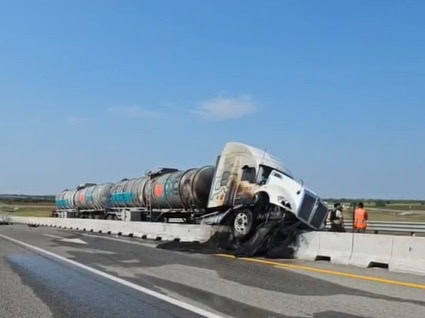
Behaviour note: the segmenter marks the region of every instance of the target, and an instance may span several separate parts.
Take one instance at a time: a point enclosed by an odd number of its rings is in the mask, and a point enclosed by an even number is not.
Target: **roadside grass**
[[[425,205],[418,203],[407,203],[394,203],[388,204],[384,207],[377,207],[374,205],[370,205],[366,206],[369,216],[369,221],[385,221],[416,222],[425,222]],[[0,202],[0,215],[2,215],[36,217],[50,217],[53,209],[53,202],[32,203],[12,202]],[[352,208],[347,207],[344,211],[344,217],[347,221],[352,220]],[[417,211],[417,213],[412,213],[409,211]]]
[[[414,202],[416,203],[392,203],[388,204],[384,207],[382,208],[387,208],[391,209],[392,208],[400,210],[424,210],[425,212],[425,204]]]
[[[367,207],[384,211],[407,211],[405,212],[413,211],[417,211],[424,212],[425,214],[425,206],[423,205],[387,205],[383,207],[369,206],[365,206]]]
[[[0,215],[16,216],[37,217],[50,217],[52,212],[52,208],[44,207],[17,207],[10,205],[1,205],[0,208]]]
[[[401,203],[385,203],[385,204],[381,206],[369,203],[365,203],[366,208],[372,208],[382,210],[386,210],[407,211],[424,211],[425,213],[425,204],[423,204],[419,202],[405,202]]]
[[[378,208],[380,210],[368,210],[366,206],[366,209],[368,212],[369,221],[389,221],[412,222],[425,222],[425,213],[417,214],[402,214],[394,212],[391,212],[391,209]],[[346,209],[344,212],[344,220],[353,220],[353,214],[352,209]]]

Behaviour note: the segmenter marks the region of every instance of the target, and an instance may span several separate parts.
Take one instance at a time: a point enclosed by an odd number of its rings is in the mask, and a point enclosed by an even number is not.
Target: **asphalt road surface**
[[[0,229],[0,317],[195,317],[419,317],[425,317],[425,277],[389,272],[383,269],[363,269],[320,262],[306,262],[289,260],[237,259],[227,255],[218,255],[204,251],[175,251],[173,243],[170,249],[157,248],[158,242],[127,238],[115,237],[41,227],[35,228],[19,225],[2,225]]]

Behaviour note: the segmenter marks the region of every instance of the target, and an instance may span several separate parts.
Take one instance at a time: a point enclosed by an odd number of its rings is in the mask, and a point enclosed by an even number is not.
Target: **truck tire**
[[[248,209],[242,209],[236,211],[232,222],[232,231],[235,238],[240,239],[244,239],[248,238],[252,231],[254,227],[254,217],[252,211]]]

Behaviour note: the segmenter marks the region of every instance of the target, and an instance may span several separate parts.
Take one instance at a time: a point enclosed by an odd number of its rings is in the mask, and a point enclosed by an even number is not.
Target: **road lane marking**
[[[65,238],[63,238],[58,241],[73,243],[78,244],[87,245],[88,243],[80,239],[76,238],[69,238],[71,239]]]
[[[109,240],[128,244],[137,245],[152,248],[156,248],[156,246],[160,244],[156,241],[149,241],[145,243],[143,243],[139,241],[130,241],[125,237],[102,236],[100,235],[83,233],[79,233],[79,235],[91,238]]]
[[[48,234],[44,234],[44,236],[47,236],[52,238],[59,239],[59,241],[61,241],[70,243],[74,243],[78,244],[87,245],[88,243],[80,239],[76,238],[66,238],[59,236]]]
[[[66,258],[57,254],[23,242],[9,237],[4,235],[0,234],[0,237],[7,240],[23,246],[38,252],[60,260],[64,262],[68,263],[92,273],[110,280],[143,293],[174,305],[204,317],[213,318],[224,318],[221,316],[213,313],[184,302],[178,300],[141,286],[112,275],[106,273],[88,266]]]
[[[64,237],[49,234],[44,234],[44,236],[45,236],[57,239],[61,239]]]
[[[277,268],[286,269],[291,269],[302,270],[311,272],[315,272],[325,274],[350,278],[356,279],[376,282],[386,284],[406,287],[420,289],[425,290],[425,285],[392,280],[385,279],[377,277],[361,275],[344,272],[335,271],[300,265],[287,264],[259,259],[252,258],[236,257],[232,255],[224,254],[215,254],[216,256],[228,258],[233,259],[237,259],[249,262],[257,263],[272,266]]]

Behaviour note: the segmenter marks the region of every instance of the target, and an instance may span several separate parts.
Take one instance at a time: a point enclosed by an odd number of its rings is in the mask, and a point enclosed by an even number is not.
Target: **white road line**
[[[78,244],[86,245],[89,244],[84,241],[80,239],[76,238],[70,239],[66,238],[62,238],[58,241],[65,242],[66,242]]]
[[[49,234],[44,234],[44,236],[48,236],[49,237],[58,239],[62,239],[64,237]]]
[[[118,237],[102,236],[94,234],[80,233],[79,234],[79,235],[91,238],[101,239],[114,241],[129,244],[142,246],[151,248],[155,248],[161,243],[157,243],[157,241],[151,241],[147,243],[142,242],[137,239],[138,240],[131,239],[134,241],[129,241],[128,238],[124,237]],[[160,242],[163,243],[165,242]]]
[[[58,239],[61,241],[66,242],[80,244],[85,245],[89,244],[84,241],[80,239],[76,238],[66,238],[59,236],[49,234],[45,234],[43,235],[49,237],[53,238]]]
[[[223,317],[213,313],[170,297],[149,289],[130,282],[115,276],[106,273],[85,265],[56,254],[51,252],[29,244],[20,241],[1,234],[0,235],[2,238],[21,245],[28,248],[68,263],[88,271],[95,274],[113,281],[146,294],[187,310],[199,315],[210,318],[223,318]]]

